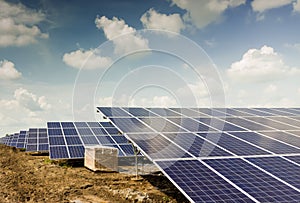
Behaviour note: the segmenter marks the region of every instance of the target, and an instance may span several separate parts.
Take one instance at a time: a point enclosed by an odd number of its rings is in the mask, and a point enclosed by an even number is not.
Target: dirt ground
[[[165,176],[154,175],[140,176],[139,180],[135,180],[135,176],[111,172],[93,172],[82,166],[77,166],[50,161],[47,156],[34,156],[13,148],[2,145],[0,145],[0,203],[37,202],[62,202],[85,203],[136,202],[188,202],[184,196],[180,192]]]

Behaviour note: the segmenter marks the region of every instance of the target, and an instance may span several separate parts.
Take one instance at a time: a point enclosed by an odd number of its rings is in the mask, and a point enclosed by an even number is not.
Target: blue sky
[[[10,133],[31,127],[43,127],[49,120],[96,120],[95,106],[119,105],[126,106],[199,106],[213,107],[218,105],[232,107],[299,107],[300,95],[300,57],[300,0],[276,0],[272,1],[258,0],[152,0],[118,0],[104,1],[24,0],[16,1],[0,0],[0,135]]]

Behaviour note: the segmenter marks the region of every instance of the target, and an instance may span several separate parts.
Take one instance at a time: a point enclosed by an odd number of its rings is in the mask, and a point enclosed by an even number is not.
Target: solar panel
[[[119,149],[119,156],[132,156],[135,154],[132,154],[133,148],[131,144],[128,144],[128,140],[124,136],[119,134],[119,130],[110,123],[106,122],[60,122],[49,122],[52,128],[48,128],[49,137],[50,153],[50,159],[79,159],[84,158],[84,152],[85,146],[95,146],[93,145],[111,146]],[[60,153],[59,150],[63,150]],[[58,128],[53,128],[56,126]],[[120,145],[125,145],[121,147]],[[124,154],[124,149],[126,151]],[[52,124],[55,123],[55,125]]]
[[[246,159],[258,166],[274,175],[279,178],[295,187],[300,189],[300,166],[292,163],[280,157],[263,157],[259,158],[250,158]]]
[[[230,133],[242,139],[252,143],[263,148],[268,150],[274,153],[281,154],[300,153],[300,149],[283,143],[269,138],[261,135],[257,133],[253,132],[232,132]]]
[[[28,132],[26,144],[26,151],[37,152],[44,152],[49,151],[49,142],[48,138],[47,129],[43,128],[30,128]]]
[[[299,202],[300,198],[300,192],[294,189],[282,182],[267,174],[261,170],[250,164],[240,159],[216,159],[214,160],[205,160],[205,164],[206,163],[219,173],[221,174],[253,197],[260,202]]]
[[[162,171],[183,193],[191,202],[299,202],[300,198],[299,180],[300,154],[299,147],[300,131],[299,127],[300,119],[300,109],[275,109],[259,108],[255,109],[243,108],[216,108],[212,109],[206,108],[125,108],[117,107],[117,112],[121,111],[122,116],[103,113],[116,126],[124,133],[128,139],[162,170]],[[116,110],[111,106],[110,113]]]
[[[197,160],[181,160],[177,161],[156,161],[155,163],[161,168],[165,175],[170,178],[175,185],[187,196],[190,201],[195,202],[207,202],[211,203],[220,202],[254,202],[242,192],[226,181],[221,177],[207,167],[202,163]]]

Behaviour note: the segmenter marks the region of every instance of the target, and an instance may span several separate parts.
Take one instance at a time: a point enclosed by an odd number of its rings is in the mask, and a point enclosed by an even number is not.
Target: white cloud
[[[146,13],[144,13],[140,19],[143,24],[144,27],[148,29],[157,29],[170,31],[178,33],[185,28],[185,26],[179,14],[172,14],[168,15],[164,14],[161,14],[157,12],[153,9],[149,9]]]
[[[281,7],[292,3],[295,0],[277,0],[273,1],[259,0],[255,0],[251,2],[251,5],[254,11],[262,13],[263,12],[267,10],[268,10]]]
[[[151,107],[173,107],[178,106],[176,100],[167,96],[155,96],[151,99],[147,98],[135,98],[130,101],[129,106],[134,106]]]
[[[48,38],[48,34],[42,32],[37,26],[37,24],[45,19],[45,15],[39,11],[32,10],[19,3],[20,4],[14,4],[8,3],[2,0],[0,0],[0,47],[15,46],[22,46],[30,44],[37,42],[37,39],[44,38]]]
[[[63,57],[63,62],[72,67],[80,69],[80,68],[87,69],[107,68],[111,63],[112,62],[110,58],[108,57],[103,57],[98,53],[94,50],[87,50],[89,51],[81,50],[77,50],[69,53],[65,53]]]
[[[227,71],[230,78],[237,81],[246,82],[260,82],[274,80],[295,74],[300,72],[299,69],[291,68],[284,63],[281,56],[271,47],[264,46],[260,49],[249,49],[243,56],[241,60],[236,62],[232,63],[231,67]]]
[[[300,43],[291,44],[287,43],[283,45],[285,46],[285,47],[294,49],[300,51]]]
[[[264,90],[264,93],[271,94],[273,94],[277,92],[278,91],[278,87],[277,86],[273,84],[269,84]]]
[[[51,105],[46,102],[46,97],[44,96],[38,97],[34,94],[23,88],[17,88],[19,89],[15,90],[14,96],[15,100],[18,104],[19,105],[24,107],[32,111],[37,111],[50,109],[51,107]]]
[[[300,12],[300,0],[296,0],[298,1],[293,2],[293,7],[295,12]]]
[[[8,80],[12,80],[21,78],[22,74],[16,69],[14,63],[10,62],[11,61],[3,60],[5,61],[0,61],[0,79]]]
[[[117,54],[124,54],[132,52],[141,49],[149,49],[148,46],[148,40],[139,35],[134,28],[126,24],[124,20],[114,17],[111,19],[106,18],[108,17],[103,16],[101,17],[97,17],[95,20],[96,27],[103,30],[105,35],[108,40],[112,40],[115,46],[115,48],[114,52]]]
[[[298,92],[300,95],[300,88],[298,88]]]
[[[186,22],[190,22],[193,24],[198,28],[202,28],[206,26],[211,23],[217,22],[220,18],[222,14],[227,8],[241,6],[239,5],[245,4],[246,0],[200,0],[202,1],[196,0],[172,0],[173,4],[175,4],[182,9],[186,10],[188,12],[184,15],[184,19]]]

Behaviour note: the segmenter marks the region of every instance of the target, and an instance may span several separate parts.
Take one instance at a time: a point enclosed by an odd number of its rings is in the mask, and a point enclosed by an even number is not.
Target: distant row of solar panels
[[[50,159],[80,159],[84,157],[85,146],[92,146],[97,145],[113,147],[119,149],[119,156],[134,156],[134,150],[132,145],[128,141],[120,132],[118,129],[108,122],[47,122],[47,128],[31,128],[27,131],[21,131],[17,133],[0,138],[0,143],[10,146],[25,149],[29,152],[49,152]]]

